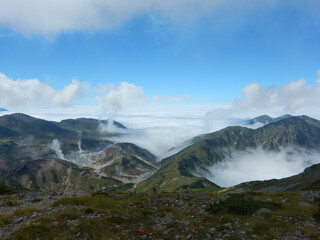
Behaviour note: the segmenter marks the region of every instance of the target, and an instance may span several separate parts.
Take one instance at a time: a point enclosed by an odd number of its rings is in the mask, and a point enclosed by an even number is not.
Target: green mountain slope
[[[40,138],[44,138],[69,137],[74,136],[74,133],[58,126],[49,121],[44,120],[36,118],[20,113],[15,114],[7,115],[0,117],[0,127],[5,128],[15,133],[19,134],[19,136],[32,136]]]
[[[228,127],[217,132],[212,133],[199,136],[191,140],[193,144],[176,154],[162,161],[160,170],[148,179],[137,185],[138,191],[147,191],[151,189],[153,184],[156,189],[163,191],[169,190],[178,190],[180,186],[185,185],[194,180],[194,176],[199,175],[199,173],[207,171],[208,167],[222,160],[229,155],[232,150],[243,150],[247,148],[255,148],[260,147],[266,150],[275,151],[279,151],[281,147],[296,146],[313,149],[320,149],[320,121],[304,116],[287,118],[267,125],[258,129],[250,129],[243,127]],[[174,184],[172,179],[180,179],[179,183]]]
[[[69,119],[63,120],[60,122],[53,122],[53,123],[62,128],[67,130],[76,132],[80,133],[84,136],[96,138],[100,136],[106,136],[112,134],[112,133],[105,132],[101,131],[103,127],[107,126],[109,124],[108,120],[100,120],[88,118],[79,118],[75,119]],[[115,121],[112,121],[112,125],[116,128],[121,129],[126,129],[126,127],[120,123]]]
[[[6,127],[0,126],[0,138],[8,138],[17,137],[19,134],[16,132]]]

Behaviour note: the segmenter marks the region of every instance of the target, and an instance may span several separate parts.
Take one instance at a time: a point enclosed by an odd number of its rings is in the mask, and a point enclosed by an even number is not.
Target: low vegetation
[[[223,201],[221,201],[217,203],[212,204],[208,207],[208,211],[215,214],[228,213],[233,214],[246,215],[250,215],[254,213],[262,208],[273,210],[281,208],[281,203],[278,203],[270,201],[265,201],[257,200],[249,198],[245,198],[245,194],[232,194],[230,197]]]
[[[16,192],[17,191],[13,189],[3,185],[0,185],[0,195],[7,194],[12,194]]]
[[[320,198],[316,198],[315,200],[318,204],[318,210],[313,214],[315,215],[313,215],[316,221],[319,222],[320,222]]]
[[[215,239],[219,238],[231,240],[236,239],[318,239],[320,232],[319,223],[315,222],[319,209],[319,201],[302,195],[298,192],[291,192],[272,194],[259,194],[255,193],[237,194],[227,194],[216,192],[187,191],[172,193],[141,193],[101,192],[85,197],[68,197],[57,200],[40,216],[27,224],[22,225],[8,239],[17,240],[41,239],[45,240],[58,239],[66,240],[71,239],[201,239]],[[29,215],[33,213],[38,209],[26,209],[17,211],[8,218],[1,218],[0,224],[4,226],[18,216]]]

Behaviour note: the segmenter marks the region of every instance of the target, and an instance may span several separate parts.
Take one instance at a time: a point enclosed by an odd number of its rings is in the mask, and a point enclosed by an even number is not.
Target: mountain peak
[[[262,115],[254,118],[247,121],[247,125],[253,125],[257,123],[266,124],[274,123],[275,122],[288,118],[292,117],[293,116],[289,114],[285,114],[285,115],[280,116],[276,118],[273,118],[267,115]]]
[[[58,135],[60,136],[68,134],[71,134],[71,132],[67,130],[63,129],[51,122],[33,117],[22,113],[13,113],[15,114],[5,115],[0,117],[0,126],[4,128],[8,129],[17,133],[21,136],[29,136],[29,135],[42,137],[49,136],[53,137]]]

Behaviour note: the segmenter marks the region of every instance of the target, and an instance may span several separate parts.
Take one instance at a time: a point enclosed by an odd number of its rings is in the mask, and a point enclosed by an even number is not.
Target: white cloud
[[[161,99],[161,96],[159,94],[155,94],[152,96],[152,100],[155,102]]]
[[[33,105],[38,105],[65,106],[70,104],[75,98],[79,96],[83,84],[79,83],[78,81],[74,80],[62,90],[58,91],[54,89],[50,86],[41,82],[37,79],[12,80],[5,75],[0,72],[0,106],[5,107],[15,107]]]
[[[189,99],[190,97],[191,99],[191,95],[190,94],[186,94],[186,95],[177,96],[177,95],[168,96],[168,100],[170,101],[177,102]]]
[[[302,79],[295,81],[283,85],[279,88],[274,86],[268,87],[263,87],[258,83],[253,83],[248,85],[242,90],[243,96],[241,99],[235,99],[233,105],[235,111],[250,110],[255,110],[260,109],[266,112],[273,110],[277,110],[284,113],[288,112],[293,113],[298,113],[311,108],[316,108],[320,103],[320,82],[318,79],[314,85],[307,85],[306,80]]]
[[[72,80],[72,81],[69,85],[65,86],[62,90],[58,91],[55,92],[51,100],[51,103],[49,103],[53,106],[66,106],[70,104],[74,98],[78,97],[81,95],[81,91],[82,87],[80,82],[76,80]]]
[[[175,0],[163,0],[159,1],[147,0],[72,0],[65,1],[63,0],[9,0],[0,1],[0,24],[28,35],[33,34],[47,35],[58,34],[63,32],[84,30],[111,29],[119,26],[131,19],[139,15],[149,16],[156,21],[160,19],[173,23],[184,24],[190,27],[190,22],[203,16],[212,15],[217,15],[216,21],[235,22],[240,22],[231,20],[235,18],[239,19],[248,12],[253,11],[260,7],[266,8],[275,6],[280,0],[265,1],[245,0]],[[228,12],[222,16],[221,12]],[[310,9],[315,7],[310,5]]]
[[[106,94],[101,96],[97,96],[97,100],[103,107],[104,111],[106,111],[109,116],[109,117],[113,117],[118,114],[118,113],[124,109],[128,108],[128,107],[142,104],[145,102],[146,96],[142,88],[133,84],[127,83],[128,82],[123,82],[118,86],[116,86],[112,88],[107,88],[109,89],[107,93]]]
[[[252,108],[259,107],[266,107],[273,106],[274,104],[276,89],[274,86],[270,87],[266,87],[264,88],[258,83],[252,83],[243,88],[242,92],[243,94],[243,98],[241,99],[236,99],[234,102],[233,106],[237,109],[244,109],[248,108],[248,106]]]
[[[247,149],[244,151],[231,151],[230,156],[228,156],[222,161],[213,165],[213,166],[207,168],[210,173],[197,173],[196,175],[204,176],[220,186],[227,187],[239,184],[243,182],[259,180],[267,180],[275,178],[282,178],[291,176],[300,173],[307,167],[320,162],[319,158],[320,154],[319,152],[296,147],[282,148],[280,152],[266,151],[260,148],[256,149]]]

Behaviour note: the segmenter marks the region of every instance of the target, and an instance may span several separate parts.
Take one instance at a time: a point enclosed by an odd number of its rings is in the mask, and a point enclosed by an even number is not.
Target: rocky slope
[[[0,117],[0,183],[4,184],[11,187],[33,189],[65,190],[68,189],[87,189],[92,188],[96,189],[116,187],[128,182],[135,182],[149,175],[155,171],[157,167],[155,162],[155,158],[151,153],[132,144],[124,143],[115,144],[105,138],[110,133],[106,132],[100,133],[99,128],[100,124],[107,124],[109,121],[100,121],[93,119],[70,119],[62,121],[58,123],[35,118],[24,114],[13,114]],[[121,123],[113,122],[114,128],[125,128]]]
[[[70,162],[58,159],[37,159],[30,161],[20,162],[15,168],[11,169],[2,175],[0,179],[0,184],[12,187],[18,189],[31,189],[54,190],[58,191],[67,190],[103,189],[109,187],[118,187],[122,185],[121,181],[106,177],[102,177],[87,169],[83,169]]]

